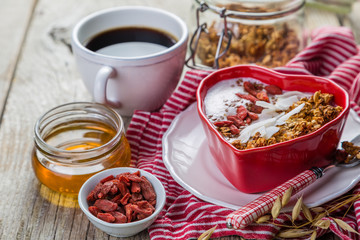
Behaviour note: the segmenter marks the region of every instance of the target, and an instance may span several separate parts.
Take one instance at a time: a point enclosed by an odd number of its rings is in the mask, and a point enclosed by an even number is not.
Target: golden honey
[[[35,146],[32,156],[32,165],[36,176],[41,183],[53,190],[62,193],[72,193],[77,194],[83,183],[91,176],[96,173],[105,169],[116,167],[124,167],[130,165],[130,149],[129,144],[125,136],[123,123],[121,117],[115,112],[104,105],[92,103],[72,103],[59,106],[51,110],[42,116],[36,124],[35,129]]]

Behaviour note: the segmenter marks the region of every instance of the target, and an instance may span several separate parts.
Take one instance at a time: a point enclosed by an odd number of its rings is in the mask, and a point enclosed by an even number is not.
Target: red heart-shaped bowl
[[[197,91],[197,106],[199,115],[209,143],[209,148],[215,160],[217,166],[228,180],[239,190],[246,193],[252,193],[265,191],[275,187],[305,170],[314,167],[321,167],[331,163],[331,157],[334,153],[339,143],[340,139],[349,110],[349,97],[346,91],[332,81],[322,77],[302,75],[287,75],[276,72],[272,70],[254,65],[241,65],[215,71],[202,80]],[[242,150],[237,149],[218,132],[216,128],[206,116],[204,100],[209,89],[219,82],[231,79],[244,77],[253,78],[258,80],[265,84],[274,84],[287,91],[315,92],[319,90],[323,93],[329,93],[334,95],[334,100],[335,104],[340,106],[344,109],[336,118],[327,123],[317,130],[306,135],[287,141],[267,146],[250,149]]]

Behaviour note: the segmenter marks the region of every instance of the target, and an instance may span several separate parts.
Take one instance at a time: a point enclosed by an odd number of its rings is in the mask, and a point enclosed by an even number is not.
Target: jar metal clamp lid
[[[233,35],[231,31],[228,27],[228,18],[233,18],[247,20],[259,20],[274,19],[289,15],[296,12],[305,6],[305,0],[290,0],[262,1],[252,0],[251,2],[258,6],[258,4],[280,2],[281,7],[275,8],[268,11],[241,11],[229,9],[223,4],[215,4],[221,2],[214,0],[204,0],[206,1],[195,0],[198,5],[199,5],[196,10],[196,29],[191,37],[189,46],[190,54],[185,63],[187,67],[194,69],[203,69],[208,70],[219,69],[219,60],[229,49]],[[208,27],[206,22],[201,23],[200,18],[201,13],[203,13],[208,10],[209,10],[218,15],[222,19],[223,25],[222,31],[219,34],[219,38],[216,51],[214,58],[214,63],[212,67],[196,64],[196,55],[199,43],[201,33],[208,33]],[[247,3],[250,1],[242,0],[232,1],[238,4]],[[225,47],[221,50],[223,43],[225,43]]]
[[[220,67],[218,61],[220,57],[224,55],[229,48],[232,36],[231,32],[227,28],[227,23],[226,18],[227,16],[225,7],[221,8],[209,5],[203,1],[195,0],[200,5],[196,10],[196,17],[197,27],[194,33],[191,38],[189,46],[190,50],[190,55],[188,59],[187,59],[185,63],[187,67],[195,69],[199,68],[202,69],[209,67],[201,66],[197,65],[195,60],[196,52],[201,32],[207,32],[207,22],[200,24],[200,13],[210,9],[215,12],[219,14],[220,17],[223,18],[224,23],[224,27],[221,33],[219,41],[217,47],[215,58],[215,64],[214,68],[217,69]],[[220,53],[221,44],[224,40],[224,36],[228,38],[228,42],[225,49]],[[192,65],[189,64],[190,60],[192,63]]]

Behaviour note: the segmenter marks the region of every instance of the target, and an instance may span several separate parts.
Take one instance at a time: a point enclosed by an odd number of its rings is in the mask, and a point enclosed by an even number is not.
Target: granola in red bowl
[[[323,166],[329,164],[338,145],[345,121],[349,111],[349,98],[347,93],[335,83],[327,79],[313,76],[280,74],[272,70],[254,65],[243,65],[234,67],[222,69],[212,73],[201,82],[197,91],[198,111],[208,139],[211,153],[216,160],[217,166],[228,180],[239,190],[248,193],[262,192],[275,187],[301,172],[315,166]]]

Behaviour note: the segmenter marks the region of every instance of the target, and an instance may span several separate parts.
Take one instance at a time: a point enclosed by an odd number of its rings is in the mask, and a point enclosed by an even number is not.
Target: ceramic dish
[[[184,188],[202,200],[221,206],[230,208],[235,210],[262,195],[261,193],[257,194],[247,194],[238,190],[227,180],[216,166],[213,158],[209,151],[207,140],[196,109],[196,103],[194,103],[176,117],[164,135],[163,140],[163,160],[172,177]],[[305,203],[310,207],[318,206],[339,196],[345,193],[355,186],[360,180],[360,166],[352,168],[332,168],[320,179],[299,194],[303,194]],[[351,111],[347,120],[341,141],[350,140],[358,133],[352,129],[360,129],[360,119],[355,112]],[[290,203],[287,207],[292,207]]]
[[[81,209],[85,214],[91,223],[101,230],[112,236],[119,237],[127,237],[132,236],[142,231],[151,225],[156,219],[163,208],[165,204],[166,196],[165,190],[162,184],[155,176],[148,172],[140,169],[127,167],[119,167],[121,168],[116,168],[105,170],[96,174],[90,178],[84,183],[79,192],[78,199],[79,205]],[[101,180],[111,175],[115,176],[121,173],[129,172],[133,173],[137,171],[140,171],[140,176],[145,176],[152,185],[156,193],[156,200],[155,211],[149,216],[143,219],[127,223],[109,223],[102,220],[96,217],[88,210],[89,206],[87,200],[86,201],[88,195]]]
[[[196,96],[198,105],[197,107],[202,125],[203,125],[208,142],[210,152],[214,158],[216,165],[227,179],[238,189],[243,192],[250,193],[262,192],[271,189],[292,178],[298,174],[314,166],[321,167],[325,166],[329,164],[339,142],[349,110],[349,97],[346,91],[332,81],[321,77],[305,75],[285,75],[266,68],[253,65],[238,65],[238,66],[221,69],[210,74],[201,81],[197,90]],[[242,150],[237,149],[227,140],[223,136],[209,120],[205,108],[205,99],[209,90],[214,91],[213,86],[218,91],[224,91],[219,89],[217,83],[222,83],[232,79],[242,79],[245,78],[251,78],[260,81],[262,84],[275,85],[285,91],[297,91],[311,93],[319,92],[333,94],[334,105],[342,107],[342,111],[338,115],[315,131],[309,133],[289,140],[265,146]],[[223,99],[218,97],[217,101],[222,101]]]

